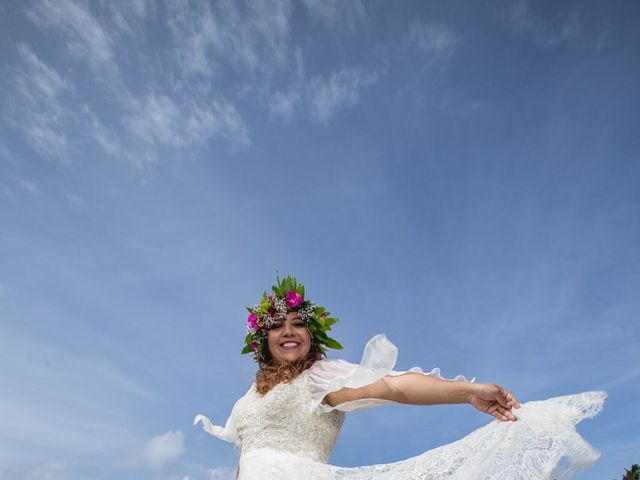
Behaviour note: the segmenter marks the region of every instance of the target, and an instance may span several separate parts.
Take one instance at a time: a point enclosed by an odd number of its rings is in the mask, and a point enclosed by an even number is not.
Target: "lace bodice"
[[[311,396],[308,381],[308,371],[304,371],[293,382],[278,384],[264,396],[257,393],[254,386],[235,406],[232,413],[235,418],[236,432],[242,446],[243,454],[255,448],[272,448],[324,463],[327,462],[336,442],[339,432],[344,420],[344,413],[336,410],[324,413]]]

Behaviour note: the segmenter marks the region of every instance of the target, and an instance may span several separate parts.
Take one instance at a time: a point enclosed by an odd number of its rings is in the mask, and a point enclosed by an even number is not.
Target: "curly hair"
[[[290,383],[301,373],[312,366],[318,360],[322,357],[320,351],[311,351],[303,358],[293,363],[277,364],[273,359],[268,351],[264,362],[260,362],[258,371],[256,373],[256,389],[262,396],[268,392],[276,385],[280,383]]]

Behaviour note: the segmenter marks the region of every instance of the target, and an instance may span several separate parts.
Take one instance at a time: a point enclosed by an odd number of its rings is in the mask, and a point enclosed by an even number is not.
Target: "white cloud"
[[[54,128],[47,121],[36,123],[28,126],[26,133],[32,142],[34,147],[41,152],[51,156],[56,156],[65,162],[69,162],[65,157],[68,143],[65,135],[61,130]]]
[[[437,56],[451,53],[455,47],[457,40],[457,35],[450,29],[442,25],[435,23],[424,23],[420,21],[415,21],[410,25],[409,36],[409,40],[419,51],[432,56]]]
[[[272,96],[268,106],[271,115],[285,121],[290,120],[294,115],[300,101],[300,96],[298,92],[294,90],[292,90],[286,93],[277,92]]]
[[[146,464],[154,470],[161,470],[181,457],[185,451],[184,438],[184,434],[180,431],[170,432],[153,437],[145,446],[143,453],[143,457]]]
[[[51,69],[50,82],[40,81],[36,92],[50,84],[50,91],[40,94],[35,100],[48,94],[48,101],[38,102],[46,116],[40,111],[36,120],[19,122],[35,148],[52,156],[66,157],[69,134],[65,135],[63,120],[87,134],[110,156],[128,161],[138,166],[148,166],[157,160],[160,146],[181,147],[202,146],[218,136],[227,139],[233,147],[245,148],[250,144],[247,128],[237,108],[222,94],[211,95],[211,85],[192,85],[182,79],[182,71],[188,76],[198,73],[212,74],[211,49],[219,56],[253,68],[258,60],[267,63],[278,57],[268,45],[281,46],[272,36],[278,38],[288,33],[288,14],[282,14],[289,0],[278,2],[269,7],[249,2],[242,8],[235,2],[217,3],[211,8],[208,2],[198,1],[192,3],[171,1],[167,7],[169,25],[182,56],[178,55],[176,63],[165,64],[161,67],[146,59],[145,49],[137,49],[139,72],[148,82],[152,93],[130,89],[125,77],[121,76],[116,51],[123,50],[127,40],[121,36],[138,34],[147,17],[156,13],[154,3],[146,0],[111,2],[105,4],[44,0],[29,9],[26,14],[34,24],[55,33],[72,56],[91,65],[95,83],[103,86],[113,110],[108,124],[95,98],[78,107],[62,106],[55,96],[66,83]],[[31,80],[24,74],[21,91],[30,112],[37,111],[29,83],[39,80],[45,73]],[[35,64],[37,59],[27,47],[22,47],[23,56]],[[156,76],[168,77],[168,83],[156,82]],[[215,33],[222,27],[222,36]],[[81,94],[76,91],[72,100]],[[246,11],[252,14],[245,18]]]
[[[173,0],[168,4],[169,24],[176,47],[176,55],[180,70],[188,76],[201,74],[208,76],[213,74],[218,63],[225,62],[245,68],[251,71],[270,71],[284,64],[288,55],[289,20],[292,12],[291,0],[279,0],[267,2],[247,1],[249,2],[227,1],[216,2],[212,5],[202,0],[188,3],[184,1]]]
[[[20,186],[26,191],[33,196],[37,197],[41,197],[42,195],[38,187],[35,182],[29,180],[21,179],[19,181]]]
[[[291,120],[295,115],[297,111],[302,109],[308,93],[305,86],[305,73],[303,53],[301,48],[297,47],[294,51],[293,57],[288,68],[288,72],[291,82],[287,87],[276,91],[266,91],[266,101],[263,101],[269,113],[271,118],[276,118],[285,121]]]
[[[543,17],[534,13],[527,0],[520,0],[509,12],[510,16],[509,20],[512,27],[515,31],[524,33],[531,36],[535,42],[544,47],[552,47],[565,41],[578,36],[580,32],[580,28],[579,13],[577,9],[564,11],[553,17]]]
[[[313,18],[319,21],[329,28],[343,30],[354,31],[359,23],[366,17],[366,12],[364,4],[361,0],[351,0],[347,1],[337,0],[303,0],[303,3]]]
[[[13,86],[16,94],[14,98],[9,100],[12,115],[5,117],[10,121],[14,122],[15,127],[20,129],[35,149],[47,155],[64,159],[67,148],[67,139],[62,125],[66,115],[60,98],[64,91],[70,90],[68,83],[52,68],[47,65],[25,44],[17,44],[17,50],[23,65],[18,66],[13,82]]]
[[[149,15],[155,12],[155,4],[150,0],[122,0],[118,1],[112,1],[108,3],[113,21],[119,31],[128,34],[134,34],[144,19]]]
[[[377,74],[362,68],[345,68],[338,71],[334,71],[329,79],[323,79],[317,76],[312,79],[310,87],[312,94],[311,103],[312,113],[315,119],[321,122],[326,122],[339,110],[348,107],[354,106],[359,101],[360,91],[363,87],[374,85],[377,81]]]
[[[71,210],[77,213],[85,209],[87,203],[82,198],[72,193],[68,193],[64,196]]]
[[[41,0],[35,4],[33,9],[27,12],[28,17],[37,25],[50,27],[64,35],[67,49],[74,57],[86,61],[94,67],[105,66],[116,68],[113,56],[112,38],[90,13],[89,8],[90,4],[77,3],[70,0]]]
[[[119,139],[115,132],[104,125],[93,111],[88,105],[84,105],[83,111],[89,119],[90,133],[97,144],[101,146],[106,153],[112,156],[117,157],[123,156],[123,152],[121,148]]]
[[[247,146],[249,142],[246,128],[241,116],[232,104],[224,101],[203,101],[196,103],[193,99],[185,98],[181,99],[179,103],[169,96],[162,94],[149,94],[141,103],[135,102],[132,111],[126,121],[133,134],[147,143],[180,147],[204,144],[212,137],[219,134],[228,138],[234,143],[240,146]]]
[[[177,61],[182,72],[188,76],[200,74],[210,76],[213,72],[214,60],[211,56],[211,52],[221,41],[218,25],[208,4],[203,2],[196,3],[191,6],[185,2],[174,0],[168,2],[168,23],[172,33],[175,44]]]
[[[67,88],[67,82],[53,69],[48,66],[35,55],[28,45],[20,43],[17,47],[20,56],[29,69],[28,73],[31,78],[31,82],[30,86],[36,89],[38,93],[48,101],[54,101],[60,91]],[[26,96],[31,95],[27,90],[22,92]]]

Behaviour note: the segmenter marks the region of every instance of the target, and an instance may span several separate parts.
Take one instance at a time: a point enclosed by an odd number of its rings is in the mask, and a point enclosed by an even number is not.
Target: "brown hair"
[[[321,352],[312,350],[303,358],[293,363],[276,364],[267,348],[265,361],[260,363],[259,369],[256,373],[256,388],[259,394],[263,395],[270,391],[274,386],[280,383],[290,383],[301,373],[312,366],[315,362],[321,358]]]

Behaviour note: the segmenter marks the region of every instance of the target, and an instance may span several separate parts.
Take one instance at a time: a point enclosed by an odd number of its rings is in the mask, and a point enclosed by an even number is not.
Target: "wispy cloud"
[[[80,212],[84,210],[86,206],[86,201],[79,196],[72,193],[65,194],[65,198],[70,209],[74,212]]]
[[[203,1],[187,2],[174,0],[169,3],[169,24],[176,47],[176,55],[182,71],[189,75],[199,74],[212,75],[218,63],[223,62],[242,67],[251,71],[269,71],[282,65],[287,58],[288,50],[289,21],[293,7],[289,0],[280,0],[273,2],[219,2],[213,5]]]
[[[157,13],[153,3],[146,1],[112,3],[107,7],[66,0],[58,3],[45,0],[27,11],[27,15],[36,26],[56,34],[63,42],[66,52],[76,60],[88,64],[95,83],[105,86],[102,98],[83,98],[79,108],[69,110],[77,128],[94,140],[107,155],[128,161],[138,166],[149,165],[156,161],[162,146],[177,148],[203,146],[218,136],[227,139],[234,148],[246,148],[250,143],[248,130],[238,109],[226,94],[189,83],[190,76],[198,74],[213,75],[216,60],[253,69],[261,62],[267,65],[284,59],[277,53],[286,48],[286,43],[277,40],[287,35],[290,4],[284,0],[268,8],[249,2],[243,6],[233,2],[216,4],[213,8],[205,1],[189,2],[169,1],[167,22],[172,32],[176,55],[160,66],[153,63],[140,51],[136,70],[152,87],[145,91],[134,88],[120,72],[127,58],[116,54],[126,51],[127,35],[139,35],[137,29],[150,16]],[[52,120],[30,123],[31,143],[63,156],[67,146],[67,139]],[[104,120],[100,105],[106,99],[111,105],[110,122]],[[171,82],[158,81],[166,75],[167,67],[173,78]],[[59,121],[61,115],[49,117]]]
[[[419,51],[432,57],[437,57],[443,55],[450,54],[454,49],[458,41],[458,37],[452,29],[441,24],[431,22],[427,23],[416,20],[410,25],[408,36],[409,42],[416,47]]]
[[[301,47],[296,47],[292,57],[291,64],[288,69],[289,84],[285,86],[281,86],[274,91],[269,89],[263,94],[266,99],[265,103],[271,118],[276,118],[283,121],[288,121],[292,119],[298,111],[304,109],[304,104],[307,99],[308,93],[306,90],[305,66],[303,53]]]
[[[544,17],[535,13],[527,0],[520,0],[517,4],[512,7],[509,13],[509,20],[511,25],[514,30],[531,36],[536,43],[543,47],[551,47],[578,36],[581,30],[579,12],[576,8],[564,11],[552,17]]]
[[[196,103],[193,99],[184,98],[179,102],[164,94],[149,94],[140,102],[134,102],[126,123],[137,138],[149,144],[156,145],[165,145],[177,147],[202,145],[215,135],[222,135],[231,140],[234,144],[244,147],[249,144],[249,140],[246,127],[239,113],[233,105],[223,100],[219,101],[208,101]]]
[[[70,0],[53,1],[49,0],[43,0],[34,4],[33,8],[27,11],[27,15],[36,25],[50,27],[59,32],[65,40],[67,50],[72,56],[86,61],[94,67],[107,66],[111,68],[117,68],[114,61],[113,44],[112,38],[91,14],[89,10],[89,4],[74,2]]]
[[[185,2],[175,0],[168,3],[169,13],[168,23],[171,30],[175,45],[175,51],[176,59],[182,70],[186,76],[201,74],[208,76],[214,72],[214,60],[212,56],[213,49],[219,44],[221,35],[218,30],[218,25],[209,5],[203,2],[197,2],[191,6]]]
[[[30,194],[35,197],[40,197],[43,195],[42,194],[36,183],[30,180],[20,179],[19,182],[20,186],[26,191]]]
[[[108,6],[110,10],[113,21],[119,31],[129,35],[134,34],[141,24],[141,21],[156,11],[156,4],[149,0],[130,0],[132,1],[109,2]]]
[[[343,31],[355,31],[359,23],[363,21],[366,17],[366,8],[361,0],[342,1],[338,0],[302,0],[312,18],[324,24],[326,27]]]
[[[64,120],[66,116],[61,97],[64,92],[70,90],[70,86],[56,70],[46,64],[25,44],[17,44],[18,53],[22,63],[17,68],[13,82],[13,88],[16,95],[8,101],[12,116],[5,116],[5,120],[13,122],[15,127],[21,130],[33,146],[39,151],[49,156],[57,157],[64,160],[68,142],[64,130]]]
[[[98,145],[108,154],[114,157],[120,157],[124,155],[121,145],[120,139],[113,129],[106,127],[94,112],[92,108],[88,105],[84,105],[83,110],[88,119],[89,133]]]
[[[293,117],[298,106],[301,100],[299,92],[295,90],[291,90],[285,93],[277,92],[270,99],[268,107],[271,115],[284,121],[288,121]]]
[[[320,122],[326,122],[340,110],[347,107],[351,107],[358,103],[361,89],[376,83],[378,79],[378,75],[374,72],[361,67],[346,68],[333,72],[329,78],[324,79],[319,76],[314,77],[311,82],[310,88],[313,93],[311,100],[311,106],[313,117]]]

